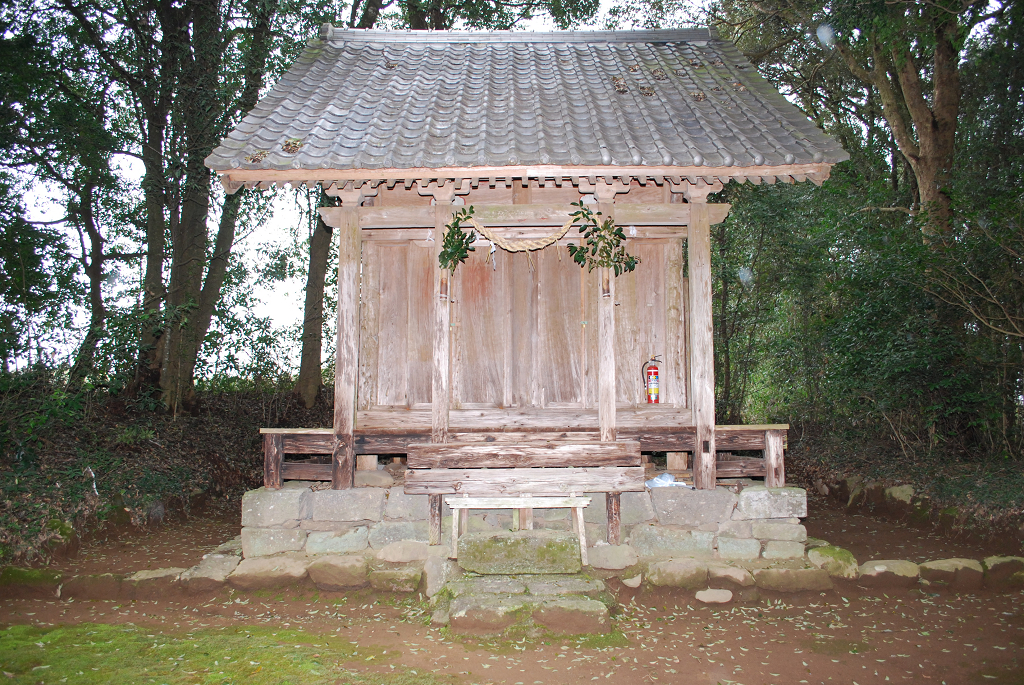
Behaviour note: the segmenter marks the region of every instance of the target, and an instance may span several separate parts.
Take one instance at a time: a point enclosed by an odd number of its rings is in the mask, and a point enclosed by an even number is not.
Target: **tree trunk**
[[[311,408],[315,405],[322,383],[322,345],[324,292],[328,266],[330,259],[332,230],[318,215],[315,222],[315,227],[310,240],[310,254],[305,296],[300,369],[294,392],[300,397],[307,408]],[[329,206],[329,198],[321,190],[319,206]]]
[[[94,368],[95,355],[99,342],[105,335],[106,310],[102,292],[105,259],[104,250],[104,240],[96,223],[93,211],[94,189],[93,184],[86,184],[80,193],[77,222],[83,251],[81,261],[89,281],[89,290],[90,322],[88,331],[77,352],[75,361],[70,371],[66,387],[70,392],[80,389],[85,378]],[[89,236],[89,246],[87,251],[83,233]]]

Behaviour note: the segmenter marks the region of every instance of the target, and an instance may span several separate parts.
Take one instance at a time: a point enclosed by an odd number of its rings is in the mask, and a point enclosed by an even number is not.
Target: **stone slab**
[[[489,533],[468,533],[458,539],[458,563],[464,569],[483,574],[546,574],[550,573],[569,574],[578,572],[581,568],[578,537],[572,533],[548,530],[504,531]]]
[[[601,602],[580,597],[569,597],[544,601],[533,609],[532,616],[535,623],[544,627],[547,632],[557,635],[602,634],[610,632],[610,620],[607,606]]]
[[[409,540],[401,540],[390,544],[382,548],[377,554],[377,558],[383,561],[394,563],[406,563],[416,561],[425,561],[428,557],[428,553],[429,545],[425,542]]]
[[[242,540],[240,534],[229,540],[223,543],[213,550],[213,553],[218,554],[234,554],[240,556],[242,553]]]
[[[803,542],[782,541],[772,540],[765,543],[762,555],[763,559],[791,559],[802,558],[805,553],[805,548]]]
[[[312,493],[311,518],[315,521],[339,521],[346,522],[379,521],[383,518],[386,490],[378,488],[353,488],[345,490],[322,490]]]
[[[428,523],[424,521],[384,521],[371,527],[368,538],[369,546],[377,551],[397,542],[407,540],[428,543],[429,539]],[[441,531],[444,532],[444,526]]]
[[[737,502],[737,495],[722,486],[712,490],[692,490],[680,487],[661,487],[651,489],[651,496],[659,523],[663,525],[678,525],[696,527],[706,524],[717,524],[730,519]]]
[[[454,599],[449,608],[449,628],[453,633],[460,634],[492,635],[499,634],[517,622],[521,614],[528,609],[527,602],[520,596],[484,595],[463,595]]]
[[[391,565],[375,567],[371,564],[368,574],[371,587],[375,590],[389,592],[415,592],[419,587],[423,573],[423,564],[411,564],[396,566]]]
[[[227,579],[228,583],[237,589],[249,591],[290,587],[299,584],[307,578],[307,560],[304,555],[277,555],[279,556],[250,558],[243,559]]]
[[[679,557],[686,556],[710,558],[713,552],[714,533],[709,531],[698,531],[675,527],[670,527],[640,524],[633,529],[627,542],[634,548],[640,557]]]
[[[706,586],[708,575],[708,566],[704,563],[691,559],[673,559],[665,561],[657,562],[648,565],[647,580],[654,585],[694,589]]]
[[[134,586],[134,598],[141,601],[166,599],[178,594],[183,590],[180,581],[180,576],[187,569],[171,567],[159,569],[139,571],[128,577],[126,581]]]
[[[714,564],[708,564],[708,582],[711,587],[728,589],[735,586],[742,587],[752,587],[755,583],[753,576],[749,570],[739,567]]]
[[[7,598],[42,599],[52,599],[58,597],[58,589],[61,585],[63,578],[61,573],[45,569],[37,569],[8,566],[0,570],[0,596]]]
[[[983,563],[986,571],[985,580],[986,587],[993,590],[1004,591],[1018,589],[1024,587],[1024,557],[991,556],[984,559]]]
[[[764,589],[785,592],[816,591],[824,591],[833,589],[832,582],[827,572],[821,569],[795,569],[780,568],[776,569],[758,569],[753,571],[753,576],[757,587]]]
[[[728,560],[754,560],[759,558],[761,553],[761,542],[756,539],[744,539],[740,538],[718,537],[718,553],[720,558]]]
[[[299,551],[303,549],[306,543],[307,531],[299,529],[259,528],[243,528],[241,533],[243,558],[252,558],[272,555],[286,552]]]
[[[635,550],[629,545],[599,545],[588,549],[588,559],[590,566],[596,569],[611,570],[621,570],[635,565],[639,559]]]
[[[389,489],[384,514],[387,519],[396,520],[423,521],[427,520],[429,515],[429,495],[405,495],[403,486],[397,486]]]
[[[917,564],[902,560],[877,560],[862,564],[859,569],[858,585],[869,587],[882,588],[891,587],[908,588],[918,585],[920,570]]]
[[[528,577],[524,579],[528,592],[534,596],[558,596],[585,595],[594,597],[606,591],[604,582],[594,579],[575,577]]]
[[[752,525],[753,522],[749,520],[730,520],[720,523],[717,530],[719,538],[725,537],[746,539],[753,538]]]
[[[331,555],[355,553],[365,550],[368,545],[368,528],[363,526],[333,531],[314,531],[308,532],[305,549],[307,555],[331,554]]]
[[[425,560],[423,568],[423,578],[425,589],[425,593],[428,598],[432,597],[445,587],[447,583],[461,575],[461,570],[456,562],[441,556],[431,555]]]
[[[75,576],[65,581],[61,589],[61,599],[89,600],[116,600],[129,601],[134,599],[134,588],[132,584],[127,582],[125,576],[121,574],[91,574]]]
[[[696,600],[706,604],[723,604],[731,602],[733,598],[733,593],[727,589],[706,589],[696,592],[695,597]]]
[[[342,591],[364,587],[369,585],[367,561],[362,555],[333,555],[321,557],[308,564],[307,569],[310,578],[321,591]]]
[[[751,526],[752,532],[752,537],[762,540],[805,542],[807,539],[806,529],[803,525],[787,523],[780,523],[765,521],[753,521]]]
[[[778,488],[769,488],[759,485],[755,485],[743,489],[738,496],[737,505],[732,517],[735,520],[771,519],[792,517],[801,518],[807,517],[807,504],[806,491],[801,488],[790,487]]]
[[[385,470],[357,470],[354,474],[353,485],[357,488],[390,488],[394,483],[394,479],[390,473]]]
[[[960,558],[951,558],[925,562],[919,565],[919,570],[921,579],[930,583],[943,583],[956,591],[969,592],[980,590],[983,584],[984,576],[984,570],[982,564],[976,560]]]
[[[523,594],[527,591],[525,583],[515,578],[504,576],[479,577],[465,578],[449,582],[447,586],[452,595],[456,597],[468,594],[478,595],[485,594],[500,594],[504,595]]]
[[[242,527],[269,528],[279,526],[290,520],[301,520],[311,518],[313,492],[305,488],[283,488],[278,490],[262,488],[244,493],[242,501]]]
[[[620,494],[620,524],[625,527],[649,521],[656,520],[657,516],[649,492],[625,492]],[[607,524],[606,493],[585,493],[593,499],[590,505],[584,509],[584,521],[595,524]]]
[[[200,594],[220,590],[226,582],[228,577],[236,568],[240,562],[240,557],[233,554],[213,554],[205,555],[199,564],[183,572],[180,577],[181,584],[189,593]]]

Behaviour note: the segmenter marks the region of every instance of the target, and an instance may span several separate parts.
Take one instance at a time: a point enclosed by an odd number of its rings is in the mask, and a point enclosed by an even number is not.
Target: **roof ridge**
[[[406,42],[453,43],[467,42],[510,43],[654,43],[695,42],[719,40],[718,32],[709,27],[697,27],[677,29],[656,29],[605,31],[491,31],[457,30],[450,31],[355,29],[340,27],[326,23],[321,26],[319,38],[329,41],[363,43],[402,43]]]

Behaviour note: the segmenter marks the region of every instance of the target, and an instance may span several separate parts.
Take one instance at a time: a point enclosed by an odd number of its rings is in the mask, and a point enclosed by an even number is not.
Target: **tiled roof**
[[[848,158],[837,142],[825,135],[756,71],[734,46],[707,29],[612,32],[403,32],[344,30],[325,25],[318,39],[311,40],[297,61],[205,161],[219,172],[251,170],[384,170],[551,165],[562,167],[754,167],[837,163]]]

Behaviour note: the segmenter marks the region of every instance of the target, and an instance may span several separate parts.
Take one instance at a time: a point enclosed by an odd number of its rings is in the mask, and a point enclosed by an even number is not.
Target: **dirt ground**
[[[866,591],[849,584],[827,593],[763,594],[758,602],[709,607],[695,601],[692,593],[665,589],[630,590],[613,581],[622,608],[616,622],[621,638],[603,641],[571,639],[485,641],[450,637],[424,624],[430,610],[416,598],[404,598],[363,591],[346,595],[313,591],[222,595],[182,601],[117,603],[0,599],[0,626],[25,623],[42,627],[83,623],[131,624],[167,633],[222,626],[270,626],[304,630],[311,638],[328,635],[391,653],[388,665],[354,661],[343,666],[350,671],[380,676],[380,683],[399,671],[453,675],[459,683],[527,685],[600,682],[729,683],[856,683],[908,682],[1024,684],[1024,593],[1002,594],[983,592],[962,595],[913,591]],[[1020,553],[1019,542],[952,540],[937,533],[843,512],[813,497],[807,524],[809,534],[850,549],[860,561],[898,557],[915,561],[958,556],[980,558],[993,554]],[[156,531],[123,540],[89,543],[77,559],[53,566],[71,573],[125,572],[170,566],[190,566],[211,548],[237,534],[240,525],[236,517],[224,515],[167,525]]]

